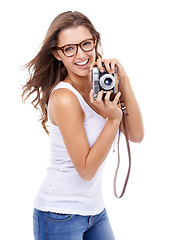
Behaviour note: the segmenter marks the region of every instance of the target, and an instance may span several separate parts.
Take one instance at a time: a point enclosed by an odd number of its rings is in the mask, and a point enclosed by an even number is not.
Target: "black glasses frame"
[[[78,51],[78,47],[80,47],[84,52],[88,52],[92,51],[95,47],[96,45],[96,41],[94,37],[93,38],[89,38],[84,40],[81,42],[77,44],[68,44],[61,47],[56,47],[57,50],[61,50],[66,57],[71,57],[75,55]],[[87,40],[92,40],[94,44],[93,48],[92,49],[87,51],[82,48],[81,44],[85,42],[85,41],[89,41]],[[76,46],[77,48],[76,52],[72,55],[68,56],[65,54],[64,49],[65,47],[69,47],[70,46]]]

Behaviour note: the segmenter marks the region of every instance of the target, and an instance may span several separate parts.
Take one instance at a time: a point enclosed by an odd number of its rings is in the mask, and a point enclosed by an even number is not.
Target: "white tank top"
[[[75,214],[84,215],[95,215],[100,213],[104,208],[104,204],[102,196],[102,172],[104,163],[103,163],[94,177],[91,181],[87,181],[81,178],[78,173],[73,164],[69,156],[66,148],[60,131],[58,127],[52,124],[48,117],[50,138],[51,154],[51,163],[47,170],[47,175],[40,189],[36,199],[34,203],[34,207],[40,210],[45,211],[49,211],[57,213]],[[64,82],[60,82],[53,90],[62,88],[66,88],[72,91],[76,95],[85,114],[85,120],[83,122],[89,145],[89,148],[91,148],[97,139],[100,134],[106,123],[105,119],[94,111],[85,101],[79,92],[68,83]],[[115,138],[114,145],[116,144],[118,138]]]

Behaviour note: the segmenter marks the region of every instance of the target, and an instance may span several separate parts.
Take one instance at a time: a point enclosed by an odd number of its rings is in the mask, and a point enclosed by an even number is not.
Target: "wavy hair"
[[[45,131],[49,134],[46,124],[48,120],[47,117],[47,111],[46,107],[48,104],[49,98],[51,91],[59,82],[64,80],[67,76],[67,71],[63,63],[55,58],[52,52],[53,49],[55,49],[58,43],[58,37],[61,30],[66,29],[73,27],[83,26],[87,27],[92,35],[96,37],[97,40],[95,49],[96,53],[96,60],[102,57],[100,53],[101,52],[101,48],[100,33],[96,31],[96,30],[91,22],[86,16],[81,13],[76,11],[74,12],[69,11],[61,14],[56,17],[52,22],[48,30],[44,40],[42,44],[41,48],[37,54],[31,61],[27,63],[24,67],[28,69],[29,74],[29,78],[25,85],[21,87],[23,88],[22,98],[23,102],[31,96],[34,92],[35,97],[31,103],[37,110],[39,105],[40,109],[41,116],[40,120],[42,125]],[[100,51],[98,50],[100,46]]]

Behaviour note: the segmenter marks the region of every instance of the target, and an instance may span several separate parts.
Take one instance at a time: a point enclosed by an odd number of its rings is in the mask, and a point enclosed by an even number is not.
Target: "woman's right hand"
[[[108,118],[115,119],[121,121],[122,117],[122,111],[118,105],[119,99],[121,95],[121,94],[119,91],[116,95],[113,101],[110,101],[110,99],[111,91],[108,91],[105,97],[105,101],[102,100],[103,92],[104,91],[100,91],[98,94],[97,99],[93,99],[95,98],[93,96],[94,92],[92,88],[89,95],[90,101],[92,104],[92,105],[106,114]]]
[[[109,99],[110,93],[106,94],[105,102],[102,101],[102,92],[99,93],[97,100],[94,101],[93,92],[90,93],[90,97],[91,101],[98,109],[102,109],[105,113],[108,118],[98,137],[96,135],[96,140],[90,148],[88,139],[87,134],[84,127],[84,119],[85,117],[84,112],[77,97],[73,92],[68,89],[57,89],[51,94],[48,105],[49,116],[52,123],[58,127],[62,135],[63,140],[67,150],[70,158],[81,178],[88,181],[92,180],[93,178],[104,161],[112,145],[120,125],[121,118],[122,114],[121,109],[117,105],[120,94],[119,92],[113,102],[110,102]],[[95,123],[93,123],[95,127]]]

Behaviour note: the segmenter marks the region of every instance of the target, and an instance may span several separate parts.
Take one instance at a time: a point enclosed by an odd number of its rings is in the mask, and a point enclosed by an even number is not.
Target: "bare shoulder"
[[[50,97],[49,102],[50,103],[55,104],[59,103],[60,104],[66,104],[70,102],[71,101],[75,101],[76,97],[74,93],[70,90],[65,88],[60,88],[62,89],[57,89],[53,91]]]
[[[56,89],[51,95],[49,101],[49,112],[50,118],[53,123],[56,123],[58,116],[65,117],[69,116],[70,117],[73,115],[79,116],[84,118],[84,113],[77,97],[72,91],[68,89],[63,88],[61,89]]]

